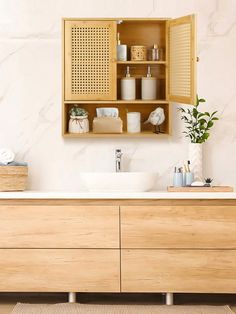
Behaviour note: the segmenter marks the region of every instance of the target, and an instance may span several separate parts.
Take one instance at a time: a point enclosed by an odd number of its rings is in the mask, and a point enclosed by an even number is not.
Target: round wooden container
[[[147,59],[147,47],[145,46],[131,46],[131,61],[146,61]]]

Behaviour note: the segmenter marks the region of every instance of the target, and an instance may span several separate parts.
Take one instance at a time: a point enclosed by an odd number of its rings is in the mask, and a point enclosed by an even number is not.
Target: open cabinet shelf
[[[195,96],[195,36],[194,15],[173,20],[164,19],[63,19],[63,92],[62,111],[63,115],[62,134],[65,138],[118,137],[125,138],[129,137],[152,138],[157,138],[171,134],[171,102],[193,103]],[[123,122],[123,133],[99,134],[92,132],[93,121],[98,107],[116,107],[119,111],[119,115]],[[69,116],[69,110],[76,104],[88,111],[90,133],[72,134],[68,132]],[[134,45],[143,45],[150,49],[154,44],[158,44],[163,50],[163,56],[161,61],[131,61],[130,54],[130,47]],[[146,76],[148,66],[151,67],[152,76],[157,79],[157,100],[141,100],[141,78]],[[129,66],[131,74],[136,80],[136,100],[121,100],[121,78],[125,76],[126,66]],[[164,108],[165,120],[161,127],[161,134],[154,133],[154,126],[144,123],[152,111],[159,107]],[[141,133],[127,133],[127,112],[135,112],[141,112]],[[121,43],[128,46],[128,61],[116,61],[117,32],[120,34]]]

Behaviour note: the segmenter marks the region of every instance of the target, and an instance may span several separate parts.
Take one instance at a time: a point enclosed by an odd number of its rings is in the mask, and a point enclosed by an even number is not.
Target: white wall
[[[114,170],[114,148],[121,148],[125,154],[127,168],[131,170],[148,170],[158,172],[160,178],[158,188],[163,190],[171,181],[173,167],[187,158],[187,142],[181,134],[182,126],[176,109],[178,105],[173,105],[173,136],[168,139],[110,139],[64,140],[61,136],[61,17],[176,17],[194,13],[198,14],[198,46],[200,61],[198,65],[198,94],[208,100],[206,110],[219,110],[221,119],[215,127],[209,140],[205,146],[205,176],[214,177],[215,183],[236,185],[236,93],[235,89],[236,55],[236,1],[231,0],[102,0],[0,0],[0,146],[10,146],[17,154],[17,159],[28,161],[30,166],[30,188],[44,190],[77,190],[83,187],[78,174],[82,171]]]

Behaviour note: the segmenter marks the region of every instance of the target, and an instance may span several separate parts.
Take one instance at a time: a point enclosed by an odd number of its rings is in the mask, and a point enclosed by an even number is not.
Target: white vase
[[[69,133],[85,133],[89,132],[89,122],[87,116],[70,116],[69,125]]]
[[[203,181],[203,165],[202,150],[203,144],[194,143],[190,143],[189,146],[189,152],[188,157],[190,161],[190,169],[192,173],[193,171],[194,177],[194,181]]]

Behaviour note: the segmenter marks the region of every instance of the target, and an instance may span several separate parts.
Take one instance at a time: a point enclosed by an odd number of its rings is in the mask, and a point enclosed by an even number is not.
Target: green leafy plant
[[[203,143],[208,139],[210,135],[209,131],[213,126],[215,121],[220,119],[216,116],[217,111],[214,111],[214,112],[210,114],[209,112],[200,112],[199,109],[199,105],[202,103],[206,102],[206,100],[202,98],[199,99],[197,95],[197,100],[196,105],[191,109],[189,109],[179,108],[180,112],[182,113],[181,120],[183,120],[186,126],[186,131],[182,132],[187,136],[185,137],[190,138],[191,143]]]
[[[72,107],[69,111],[70,116],[76,117],[77,116],[88,116],[88,112],[84,109],[83,108],[79,108],[79,107],[75,105],[75,106]]]

